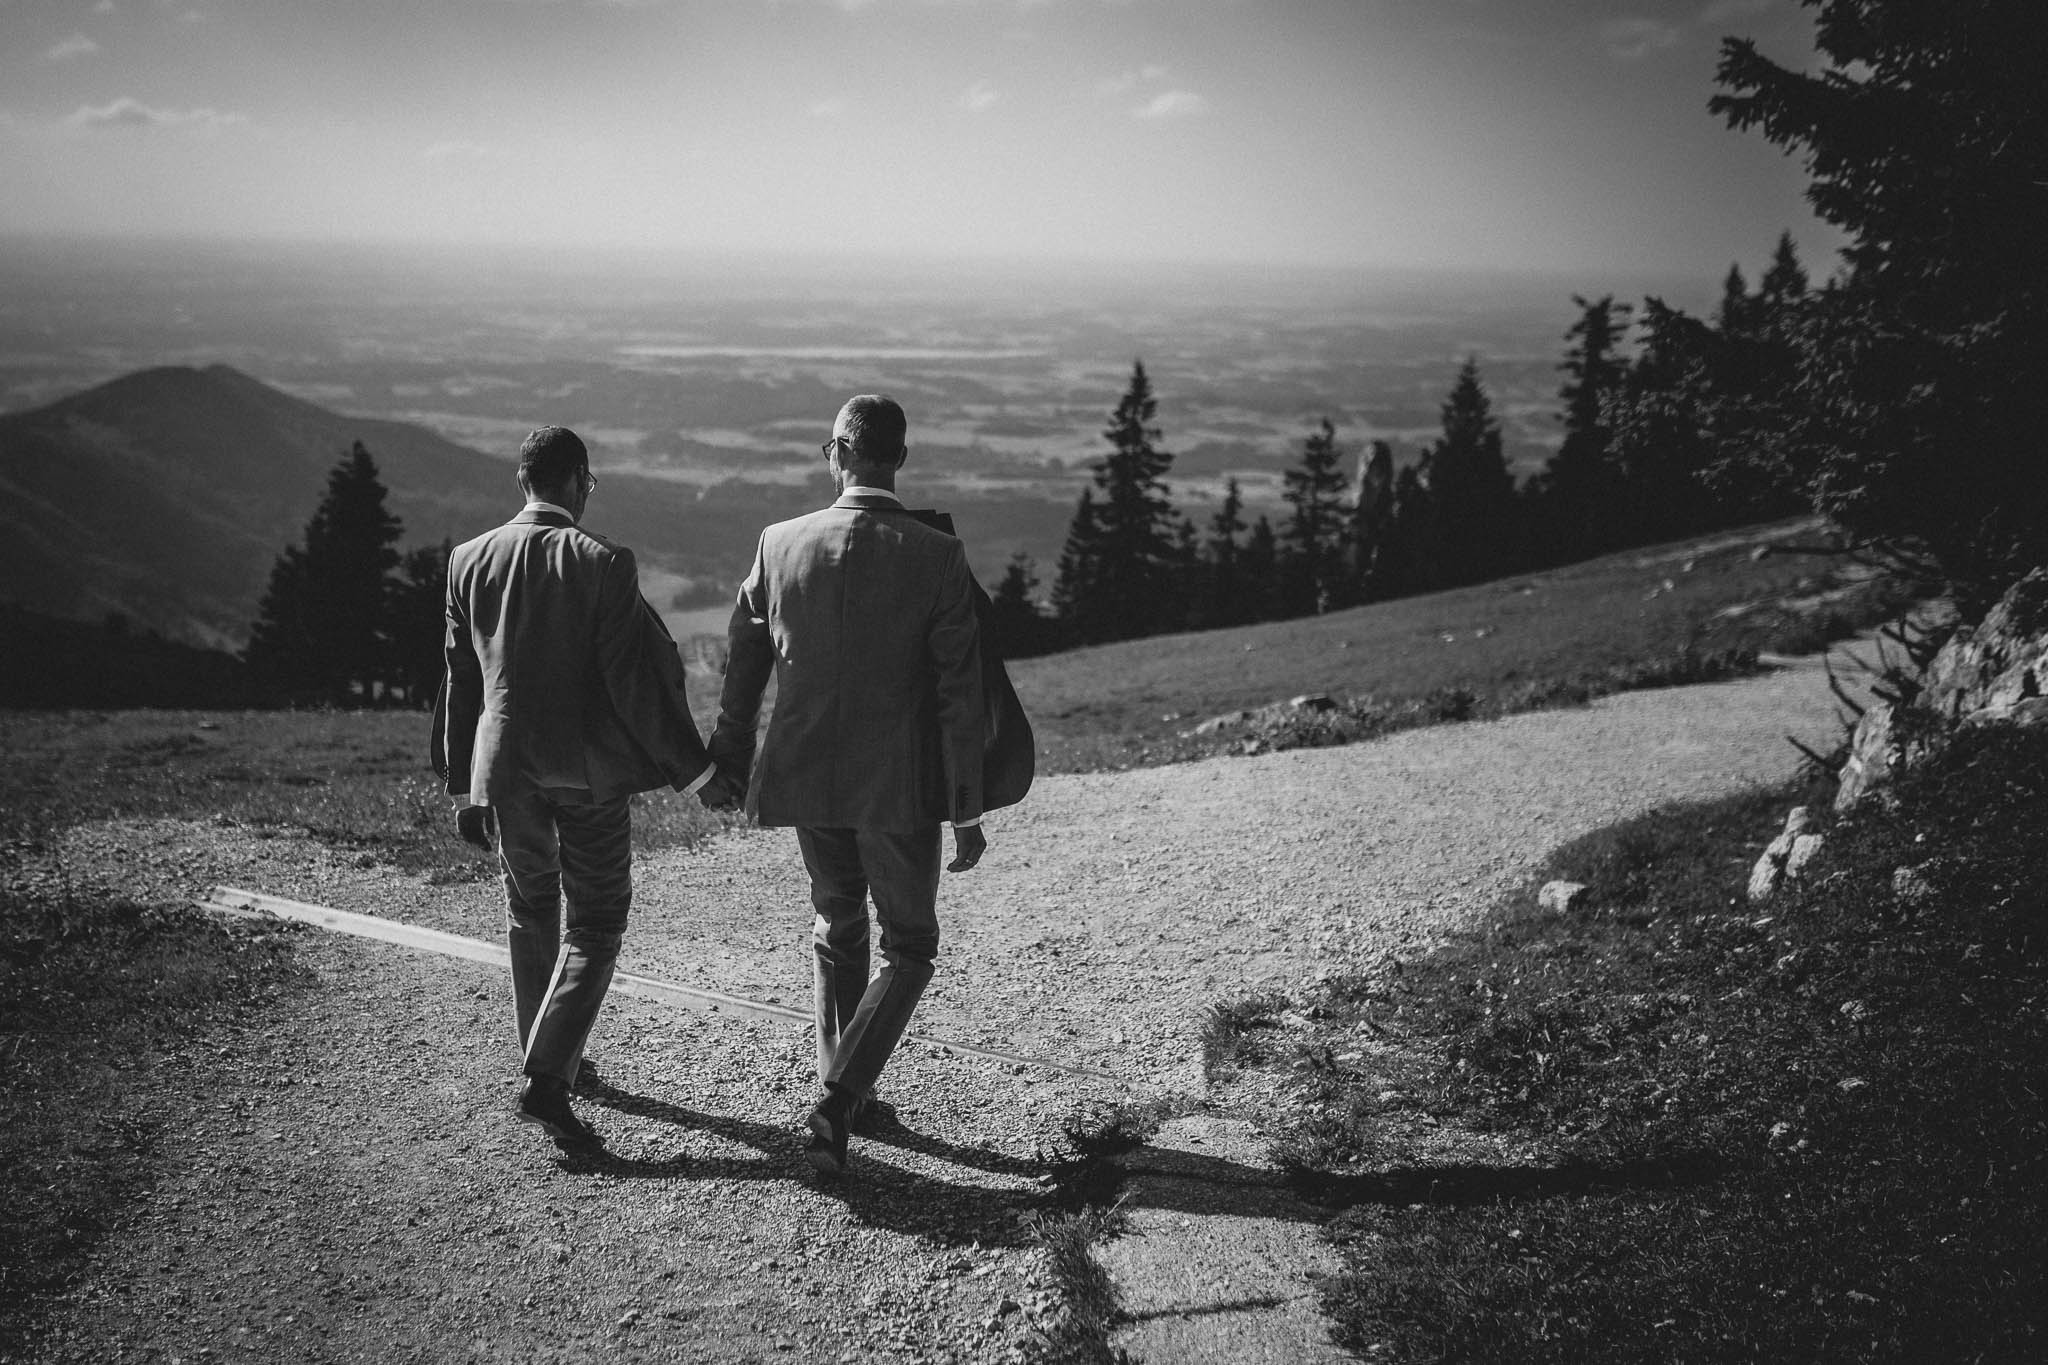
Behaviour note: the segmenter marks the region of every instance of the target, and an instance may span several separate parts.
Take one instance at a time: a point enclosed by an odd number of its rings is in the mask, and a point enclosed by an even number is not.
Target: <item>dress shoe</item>
[[[869,1133],[885,1129],[897,1123],[896,1107],[881,1099],[877,1093],[855,1098],[849,1111],[848,1124],[853,1131]]]
[[[567,1086],[556,1077],[532,1077],[527,1080],[516,1104],[515,1115],[519,1120],[540,1125],[560,1147],[570,1150],[586,1150],[602,1147],[605,1139],[576,1115],[570,1105]]]
[[[834,1089],[810,1112],[807,1122],[813,1136],[806,1149],[806,1158],[821,1175],[835,1177],[843,1174],[847,1163],[850,1112],[855,1098],[846,1092]]]

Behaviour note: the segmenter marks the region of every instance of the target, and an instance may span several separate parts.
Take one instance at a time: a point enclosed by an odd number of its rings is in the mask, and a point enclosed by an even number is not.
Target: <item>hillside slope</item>
[[[339,414],[274,389],[228,366],[143,370],[28,412],[0,415],[0,600],[56,616],[94,621],[113,611],[171,637],[218,647],[241,643],[277,552],[300,536],[336,460],[358,439],[374,456],[409,545],[466,538],[504,519],[518,504],[508,452],[496,459],[411,424]],[[788,515],[817,501],[809,489],[695,489],[642,476],[610,476],[592,503],[588,524],[637,547],[648,564],[676,573],[710,572],[731,576],[745,563],[764,517]]]

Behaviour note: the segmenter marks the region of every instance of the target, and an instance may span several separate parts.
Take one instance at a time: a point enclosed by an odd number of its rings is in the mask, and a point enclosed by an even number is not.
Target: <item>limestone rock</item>
[[[1918,704],[1951,721],[1987,708],[2012,707],[2048,693],[2048,569],[2037,569],[2015,584],[1974,629],[1959,630],[1930,664],[1923,678]]]
[[[1817,834],[1800,834],[1793,838],[1785,863],[1784,874],[1787,879],[1796,879],[1803,875],[1806,867],[1823,846],[1824,836]]]
[[[1567,913],[1582,904],[1588,889],[1586,884],[1563,880],[1552,880],[1542,886],[1538,894],[1538,907],[1552,913]]]
[[[1813,822],[1809,807],[1797,806],[1789,810],[1783,831],[1767,846],[1752,869],[1746,892],[1748,900],[1753,903],[1761,903],[1768,900],[1775,894],[1786,874],[1796,846],[1803,838],[1813,840],[1800,865],[1818,849],[1820,836],[1807,834]]]

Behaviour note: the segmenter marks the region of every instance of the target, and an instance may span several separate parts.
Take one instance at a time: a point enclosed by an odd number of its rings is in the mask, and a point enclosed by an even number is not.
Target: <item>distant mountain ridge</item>
[[[518,506],[512,464],[407,423],[339,414],[279,391],[229,366],[161,367],[135,372],[36,409],[0,416],[0,600],[56,617],[96,621],[115,611],[170,638],[218,648],[240,648],[277,554],[300,537],[335,462],[358,439],[373,454],[408,546],[468,538],[507,518]],[[816,489],[698,490],[642,476],[606,476],[589,524],[634,546],[645,562],[683,572],[738,573],[763,523],[816,503]]]

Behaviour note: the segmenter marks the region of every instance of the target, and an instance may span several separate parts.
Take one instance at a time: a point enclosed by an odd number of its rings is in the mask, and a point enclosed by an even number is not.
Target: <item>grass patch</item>
[[[2048,1312],[2048,1048],[2048,733],[1988,729],[1963,732],[1885,799],[1833,824],[1815,869],[1765,908],[1742,900],[1745,872],[1799,793],[1790,789],[1653,813],[1559,849],[1543,873],[1590,884],[1596,899],[1565,917],[1541,913],[1522,896],[1469,936],[1375,973],[1327,982],[1298,1008],[1311,1022],[1273,1063],[1286,1073],[1285,1153],[1308,1191],[1342,1208],[1328,1229],[1347,1265],[1323,1290],[1341,1344],[1381,1359],[1503,1361],[2040,1359]],[[1514,1160],[1446,1159],[1448,1133],[1524,1155]]]
[[[1898,615],[1911,598],[1901,588],[1832,559],[1756,550],[1821,539],[1811,523],[1790,523],[1614,555],[1542,573],[1296,620],[1134,641],[1013,662],[1010,669],[1039,739],[1041,771],[1090,771],[1177,762],[1227,752],[1354,742],[1405,728],[1583,702],[1618,691],[1715,680],[1754,671],[1758,653],[1804,653]],[[1338,704],[1328,712],[1295,715],[1273,705],[1302,694],[1324,694]],[[1204,724],[1239,712],[1242,720],[1204,731]]]
[[[303,979],[282,937],[265,926],[221,925],[183,907],[146,906],[97,896],[37,895],[0,887],[0,1151],[0,1219],[10,1234],[0,1241],[0,1355],[26,1344],[43,1307],[83,1269],[87,1255],[132,1199],[152,1186],[160,1167],[158,1143],[167,1122],[192,1096],[164,1096],[195,1069],[191,1057],[211,1028],[259,1010]]]
[[[325,844],[444,881],[477,880],[496,875],[496,860],[460,842],[448,799],[426,763],[428,716],[410,711],[127,712],[0,712],[0,744],[10,760],[0,770],[0,828],[21,837],[92,820],[130,817],[215,818],[259,829],[305,831]],[[635,799],[634,840],[640,852],[691,844],[732,821],[665,789]]]

